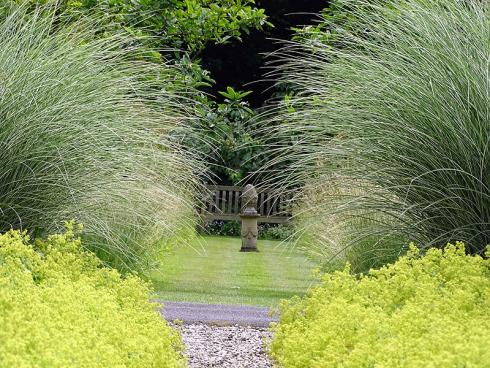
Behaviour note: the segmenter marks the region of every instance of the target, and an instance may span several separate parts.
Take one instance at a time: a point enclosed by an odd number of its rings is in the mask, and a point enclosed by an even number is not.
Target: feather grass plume
[[[359,0],[346,2],[347,18],[356,20],[355,27],[331,24],[336,33],[335,44],[315,33],[277,52],[279,65],[275,72],[282,82],[290,83],[300,92],[289,102],[295,111],[272,116],[267,128],[278,159],[292,163],[281,176],[284,186],[308,184],[304,205],[298,216],[304,234],[319,257],[327,261],[339,255],[352,261],[359,271],[383,264],[397,257],[410,239],[425,247],[442,246],[448,242],[465,241],[469,252],[481,254],[490,240],[490,179],[489,150],[490,128],[490,20],[487,3],[475,0],[426,2],[419,0],[395,2]]]
[[[23,7],[8,11],[0,23],[0,231],[11,227],[49,233],[59,231],[67,220],[74,219],[84,225],[85,242],[104,260],[122,270],[144,268],[147,261],[160,251],[160,240],[175,235],[187,225],[192,225],[193,197],[198,183],[194,174],[202,169],[199,162],[182,149],[173,137],[179,129],[186,129],[186,121],[191,118],[176,102],[176,96],[160,88],[170,76],[169,69],[164,65],[144,63],[133,40],[118,35],[96,40],[97,21],[84,20],[68,25],[62,24],[51,6],[28,10]]]

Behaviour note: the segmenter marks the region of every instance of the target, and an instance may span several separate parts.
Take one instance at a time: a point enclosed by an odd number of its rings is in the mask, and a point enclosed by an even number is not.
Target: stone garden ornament
[[[258,230],[258,219],[260,216],[256,210],[258,197],[257,191],[253,185],[249,184],[244,187],[241,197],[242,199],[242,213],[240,214],[241,222],[241,235],[242,243],[240,251],[243,252],[258,252],[257,246]]]

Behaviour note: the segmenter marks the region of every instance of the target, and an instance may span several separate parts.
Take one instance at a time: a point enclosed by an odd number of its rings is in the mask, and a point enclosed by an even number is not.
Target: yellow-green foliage
[[[14,230],[0,235],[0,367],[183,367],[185,363],[180,356],[182,345],[180,338],[176,332],[166,325],[149,300],[150,288],[136,276],[123,277],[115,270],[101,267],[98,258],[80,249],[80,240],[74,235],[73,226],[69,225],[66,234],[50,236],[47,240],[31,242],[26,234]]]
[[[414,245],[406,257],[402,257],[394,264],[359,277],[350,274],[348,267],[344,271],[326,275],[323,284],[303,299],[297,299],[284,304],[280,322],[275,328],[275,336],[271,346],[272,355],[282,367],[384,367],[388,368],[397,367],[490,367],[490,260],[477,256],[466,256],[462,242],[455,245],[448,245],[444,251],[431,249],[422,258]]]

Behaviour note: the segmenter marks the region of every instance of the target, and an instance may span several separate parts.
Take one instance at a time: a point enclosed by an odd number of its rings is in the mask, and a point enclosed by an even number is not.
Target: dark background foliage
[[[260,107],[274,94],[273,82],[264,80],[265,71],[264,66],[266,55],[278,49],[285,40],[290,40],[294,32],[292,29],[301,25],[315,24],[318,20],[318,13],[328,5],[328,0],[257,0],[256,6],[264,9],[269,21],[275,27],[267,27],[263,30],[250,30],[249,34],[242,35],[242,41],[234,40],[227,44],[209,44],[203,51],[201,56],[203,69],[208,70],[216,82],[208,91],[216,96],[218,91],[222,91],[228,86],[238,89],[255,91],[247,99],[254,108]]]
[[[328,0],[306,0],[302,1],[280,0],[257,0],[256,6],[265,10],[270,26],[258,29],[251,29],[241,35],[240,39],[234,39],[225,44],[208,43],[200,54],[200,64],[215,82],[201,89],[212,96],[210,104],[218,103],[212,115],[215,120],[205,119],[203,124],[218,145],[215,151],[209,152],[211,179],[217,183],[227,185],[244,183],[244,179],[252,173],[258,171],[272,157],[261,155],[268,148],[260,143],[260,139],[252,127],[252,122],[256,117],[256,111],[264,107],[271,98],[281,96],[283,92],[274,87],[274,81],[266,79],[268,55],[279,48],[296,33],[295,29],[303,25],[317,24],[319,19],[318,15],[328,4]],[[225,90],[230,86],[236,91],[253,91],[241,100],[232,100],[219,92]],[[262,177],[255,175],[247,180],[260,184]]]

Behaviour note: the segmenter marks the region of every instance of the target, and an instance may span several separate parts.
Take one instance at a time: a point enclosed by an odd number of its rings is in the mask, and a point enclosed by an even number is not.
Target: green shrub
[[[209,235],[239,237],[241,236],[241,221],[213,220],[213,221],[206,223],[202,226],[197,228],[201,234]],[[291,225],[264,223],[258,223],[259,239],[272,240],[288,240],[294,238],[294,227]]]
[[[291,240],[295,234],[295,230],[293,226],[288,224],[277,224],[263,223],[259,225],[259,239],[276,240]]]
[[[192,172],[201,172],[197,161],[183,150],[175,138],[191,119],[186,112],[175,104],[175,95],[159,88],[169,78],[169,68],[165,65],[144,63],[138,56],[141,50],[133,46],[134,40],[121,35],[96,40],[94,36],[98,31],[98,21],[85,20],[65,25],[55,16],[53,7],[43,7],[29,13],[22,7],[10,12],[0,24],[0,230],[5,231],[11,228],[27,228],[39,234],[59,231],[66,219],[75,219],[85,225],[84,245],[97,252],[100,258],[121,270],[144,268],[159,250],[160,238],[171,237],[184,227],[193,225],[193,195],[197,180]]]
[[[208,222],[204,223],[202,226],[198,227],[198,231],[202,234],[208,235],[223,236],[239,237],[241,229],[241,222],[233,220],[234,221],[220,220],[215,220]]]
[[[370,272],[363,276],[351,275],[348,267],[343,271],[325,275],[321,286],[314,289],[304,298],[283,303],[280,323],[274,327],[274,337],[271,347],[272,355],[282,367],[415,367],[487,367],[490,360],[488,345],[490,341],[490,320],[487,315],[490,305],[490,260],[477,256],[466,256],[463,243],[448,245],[445,250],[431,249],[422,258],[417,248],[412,247],[407,256],[402,257],[394,264]]]
[[[490,133],[488,121],[490,101],[489,88],[490,20],[488,3],[477,0],[461,1],[450,0],[432,1],[413,0],[395,1],[347,1],[342,7],[345,14],[339,21],[328,17],[324,27],[316,28],[308,38],[308,27],[297,44],[292,43],[282,51],[278,73],[282,73],[282,80],[297,89],[297,95],[288,100],[289,107],[287,115],[276,114],[267,128],[270,139],[281,142],[274,146],[284,161],[293,162],[282,174],[285,185],[310,183],[325,191],[301,211],[306,217],[312,208],[308,226],[318,219],[325,224],[303,229],[320,247],[329,248],[331,222],[339,225],[343,234],[340,249],[368,244],[375,246],[363,259],[373,258],[371,264],[353,265],[358,270],[366,270],[370,265],[377,266],[385,248],[395,256],[404,250],[410,239],[429,247],[461,240],[465,242],[470,253],[481,253],[490,240],[490,173],[488,164],[488,144]],[[323,252],[335,256],[335,250]]]
[[[168,326],[155,309],[155,305],[149,302],[150,291],[148,285],[135,276],[122,277],[116,270],[101,267],[100,261],[91,253],[82,250],[70,224],[66,233],[31,242],[25,232],[10,231],[0,236],[0,367],[11,367],[181,367],[186,365],[180,355],[182,347],[179,335]]]

